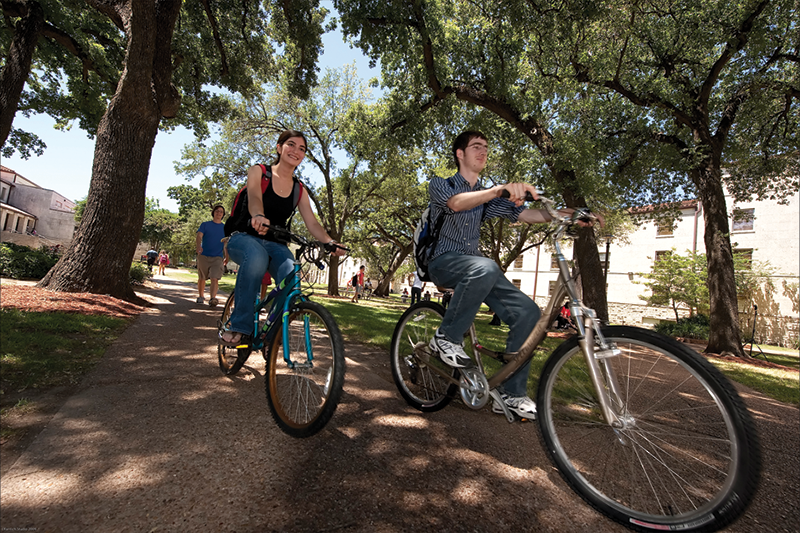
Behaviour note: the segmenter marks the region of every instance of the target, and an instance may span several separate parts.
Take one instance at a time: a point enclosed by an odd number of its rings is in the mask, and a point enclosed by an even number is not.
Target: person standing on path
[[[202,223],[196,233],[197,268],[198,272],[198,296],[196,303],[202,304],[204,300],[204,295],[206,280],[210,280],[210,293],[209,306],[214,307],[218,304],[217,295],[219,281],[223,275],[227,257],[222,240],[225,236],[222,220],[225,214],[225,208],[221,205],[215,205],[212,210],[213,219]]]
[[[365,270],[365,266],[363,264],[359,270],[359,271],[355,277],[356,283],[354,287],[355,292],[352,301],[353,303],[357,303],[358,300],[363,293],[364,287]]]
[[[418,274],[415,271],[414,276],[414,281],[411,290],[411,300],[410,305],[414,305],[415,301],[417,302],[421,302],[422,291],[425,287],[427,283],[423,283]]]

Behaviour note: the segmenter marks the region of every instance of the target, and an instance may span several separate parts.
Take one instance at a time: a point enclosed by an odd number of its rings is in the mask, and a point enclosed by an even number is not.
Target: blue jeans
[[[445,287],[454,289],[454,293],[447,308],[439,330],[450,342],[461,343],[470,326],[484,301],[510,328],[505,351],[511,352],[518,351],[539,319],[541,313],[539,308],[532,299],[524,294],[510,282],[497,264],[489,258],[459,254],[455,252],[448,252],[434,259],[429,265],[430,276],[437,286]],[[507,393],[513,396],[527,395],[527,381],[530,365],[530,360],[500,387]]]
[[[230,237],[227,248],[230,258],[239,265],[235,288],[235,304],[231,317],[230,330],[251,335],[254,331],[254,324],[255,302],[260,291],[261,283],[264,275],[267,270],[275,281],[276,287],[284,279],[294,271],[294,257],[286,245],[261,239],[244,233],[236,233]]]

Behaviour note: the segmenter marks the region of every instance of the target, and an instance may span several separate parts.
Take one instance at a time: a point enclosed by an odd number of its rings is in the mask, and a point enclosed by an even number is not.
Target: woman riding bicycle
[[[308,195],[301,192],[298,203],[294,205],[295,178],[293,174],[306,155],[307,143],[304,133],[293,130],[286,130],[279,135],[276,148],[277,157],[271,166],[271,176],[262,194],[262,180],[265,172],[261,165],[254,165],[248,169],[246,190],[249,219],[246,227],[238,228],[231,236],[227,246],[229,255],[239,266],[235,289],[236,298],[229,329],[221,334],[223,344],[234,345],[248,342],[248,338],[253,329],[252,323],[256,298],[265,272],[269,272],[277,284],[287,276],[293,273],[294,258],[288,247],[268,230],[271,224],[285,228],[297,207],[305,224],[312,236],[319,241],[329,243],[334,242],[319,222],[311,208]],[[336,247],[335,255],[343,255],[346,250]]]

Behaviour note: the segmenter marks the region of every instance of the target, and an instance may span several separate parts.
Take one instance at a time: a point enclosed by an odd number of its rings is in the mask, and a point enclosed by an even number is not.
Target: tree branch
[[[220,76],[227,76],[229,72],[225,50],[219,34],[218,27],[215,15],[210,5],[209,0],[202,0],[202,3],[211,27],[215,43],[220,54],[221,67]]]

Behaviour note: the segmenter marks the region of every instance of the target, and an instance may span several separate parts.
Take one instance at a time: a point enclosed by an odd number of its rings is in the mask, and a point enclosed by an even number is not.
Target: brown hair
[[[302,138],[307,147],[308,143],[304,133],[296,130],[284,130],[279,136],[277,143],[277,145],[282,145],[289,139],[294,137],[298,137]],[[273,161],[272,165],[276,165],[280,160],[280,153],[278,153],[275,160]]]
[[[465,131],[458,135],[454,141],[452,147],[452,154],[457,169],[460,170],[460,165],[456,154],[457,150],[465,150],[471,140],[475,138],[479,138],[488,142],[488,140],[484,134],[479,131],[471,130],[469,131]]]

